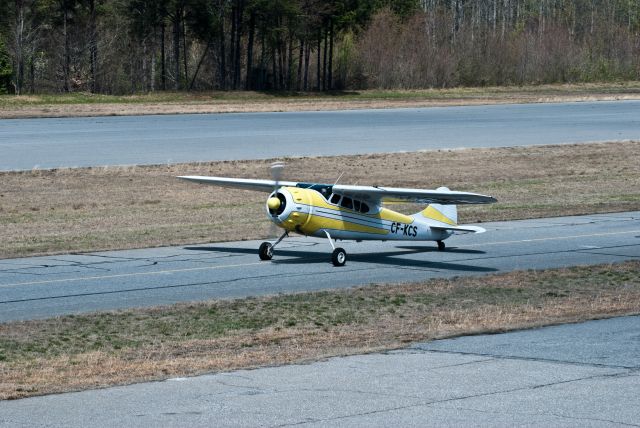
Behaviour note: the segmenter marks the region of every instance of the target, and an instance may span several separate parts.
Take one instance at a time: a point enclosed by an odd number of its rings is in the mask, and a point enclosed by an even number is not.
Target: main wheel
[[[344,266],[346,262],[347,257],[346,252],[343,248],[337,248],[333,251],[332,256],[332,262],[334,266]]]
[[[267,242],[264,242],[260,245],[259,250],[259,256],[260,260],[271,260],[273,256],[273,247],[271,243]]]
[[[444,251],[446,247],[444,242],[440,240],[437,241],[438,249],[440,251]]]

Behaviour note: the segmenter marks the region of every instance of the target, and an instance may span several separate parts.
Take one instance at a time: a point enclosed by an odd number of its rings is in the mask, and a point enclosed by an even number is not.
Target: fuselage
[[[346,195],[333,194],[330,187],[313,188],[291,187],[282,187],[271,195],[271,198],[278,198],[280,203],[277,209],[271,209],[267,203],[266,209],[269,219],[285,230],[308,236],[326,237],[325,230],[335,239],[348,240],[385,240],[434,241],[447,239],[453,232],[440,229],[431,229],[430,220],[420,215],[407,215],[382,207],[371,201],[354,199]]]

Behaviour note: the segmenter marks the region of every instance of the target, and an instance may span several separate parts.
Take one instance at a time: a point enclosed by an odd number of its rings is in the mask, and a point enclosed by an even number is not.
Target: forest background
[[[183,0],[0,0],[0,93],[27,94],[77,92],[120,94],[173,90],[335,91],[365,89],[406,89],[638,80],[640,76],[640,0]]]

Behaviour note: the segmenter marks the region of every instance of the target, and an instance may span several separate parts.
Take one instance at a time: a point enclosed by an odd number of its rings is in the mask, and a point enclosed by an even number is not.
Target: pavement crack
[[[562,384],[600,378],[605,378],[615,376],[610,374],[599,374],[597,375],[587,376],[565,381],[554,382],[542,385],[532,385],[504,390],[487,392],[443,399],[416,403],[375,410],[328,418],[319,419],[312,422],[321,422],[336,421],[376,414],[380,414],[395,411],[421,407],[431,406],[444,403],[452,403],[470,399],[511,393]],[[279,425],[275,427],[293,426],[302,425],[308,423],[307,421],[300,421],[294,423]],[[402,398],[416,398],[414,397],[399,397]]]
[[[605,364],[563,360],[559,359],[536,357],[530,357],[506,355],[500,355],[488,353],[469,352],[459,351],[453,351],[433,349],[421,349],[425,352],[430,352],[446,354],[453,354],[473,356],[479,356],[498,359],[507,359],[528,361],[567,364],[572,365],[602,368],[621,369],[633,371],[638,370],[637,366],[611,365]]]
[[[584,253],[589,253],[588,250],[577,248],[579,249],[573,249],[553,251],[539,251],[535,252],[513,253],[508,256],[503,255],[471,257],[448,260],[448,263],[471,262],[476,261],[498,259],[502,259],[506,257],[516,258],[519,257],[527,257],[544,255],[561,254]],[[599,247],[602,250],[621,248],[635,248],[640,246],[639,244],[626,244],[628,245],[608,246]],[[628,257],[628,256],[613,254],[606,254],[607,256]],[[453,248],[459,248],[463,249],[472,247],[468,245],[464,246],[452,247]]]
[[[551,416],[563,419],[588,421],[605,422],[627,426],[639,427],[640,425],[605,419],[588,417],[573,416],[564,414],[549,412],[529,412],[507,411],[490,410],[475,408],[476,407],[460,406],[457,405],[452,407],[459,410],[464,410],[486,414],[501,415],[513,415],[536,416]]]
[[[632,258],[640,258],[640,255],[623,254],[619,254],[611,253],[601,252],[585,249],[584,250],[580,250],[580,252],[589,254],[607,256],[623,257]]]
[[[582,417],[565,415],[561,414],[553,413],[541,413],[546,414],[565,419],[584,421],[605,422],[627,426],[636,427],[640,427],[640,424],[633,424],[624,422],[605,419],[586,417]]]
[[[254,386],[237,385],[232,383],[220,380],[215,380],[218,384],[226,387],[245,390],[247,393],[254,392],[257,394],[271,392],[280,392],[278,391],[270,391],[262,387]]]

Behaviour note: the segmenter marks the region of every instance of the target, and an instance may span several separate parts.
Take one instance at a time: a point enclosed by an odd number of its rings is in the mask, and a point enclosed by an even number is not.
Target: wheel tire
[[[273,247],[271,243],[267,242],[264,242],[260,245],[259,250],[259,256],[260,260],[271,260],[273,256]]]
[[[332,256],[332,261],[333,265],[337,267],[346,265],[345,264],[347,259],[347,255],[345,250],[342,248],[337,248],[333,251]]]
[[[437,240],[438,250],[441,251],[445,251],[446,246],[444,242],[440,240],[438,242]]]

